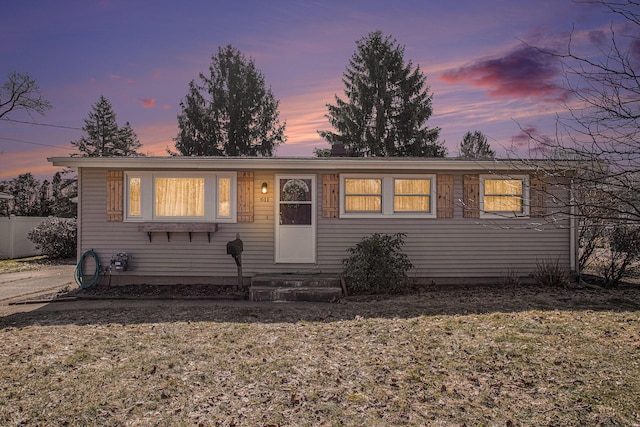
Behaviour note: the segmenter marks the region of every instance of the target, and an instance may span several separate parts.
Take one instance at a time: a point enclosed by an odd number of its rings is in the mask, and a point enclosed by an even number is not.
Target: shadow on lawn
[[[315,322],[333,322],[363,318],[411,318],[421,316],[439,316],[521,312],[533,310],[550,311],[625,311],[640,312],[640,285],[625,285],[616,289],[574,288],[558,289],[541,289],[535,286],[470,286],[441,289],[433,288],[412,295],[373,297],[349,297],[335,303],[296,303],[235,301],[190,299],[130,299],[84,300],[51,303],[30,312],[18,313],[0,318],[0,328],[16,327],[20,328],[32,325],[53,325],[130,324],[184,322],[276,323]]]

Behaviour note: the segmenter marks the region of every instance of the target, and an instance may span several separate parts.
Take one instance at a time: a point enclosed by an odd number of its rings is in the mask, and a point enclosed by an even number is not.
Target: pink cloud
[[[547,101],[565,101],[568,95],[567,91],[554,82],[562,75],[556,59],[552,56],[532,47],[525,46],[510,52],[501,57],[478,60],[471,64],[459,68],[446,71],[440,75],[440,79],[447,83],[464,83],[486,89],[488,95],[492,97],[530,98]]]
[[[135,80],[128,78],[115,74],[110,74],[109,76],[109,80],[114,81],[124,80],[127,84],[130,84],[135,83]]]
[[[170,110],[171,108],[172,107],[168,104],[163,104],[162,109],[165,110]]]
[[[140,100],[144,108],[154,108],[155,106],[156,99],[154,98],[151,98],[147,99],[142,99]]]

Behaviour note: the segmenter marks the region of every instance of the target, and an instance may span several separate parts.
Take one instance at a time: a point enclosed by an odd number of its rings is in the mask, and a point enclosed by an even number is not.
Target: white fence
[[[30,256],[39,255],[40,251],[36,250],[35,245],[27,237],[28,232],[46,218],[44,217],[18,217],[13,215],[9,217],[0,217],[0,259],[10,259]]]

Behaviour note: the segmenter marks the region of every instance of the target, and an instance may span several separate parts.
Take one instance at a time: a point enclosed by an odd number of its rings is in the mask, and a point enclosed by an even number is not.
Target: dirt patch
[[[141,284],[137,285],[106,286],[102,285],[86,288],[78,288],[66,293],[59,294],[60,297],[95,298],[141,299],[150,298],[173,299],[221,299],[238,300],[246,298],[246,292],[238,291],[237,287],[233,286],[194,284],[187,285],[183,284],[171,285],[156,285]]]

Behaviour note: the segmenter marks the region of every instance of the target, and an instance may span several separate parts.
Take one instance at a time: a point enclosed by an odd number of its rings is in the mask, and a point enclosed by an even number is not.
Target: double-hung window
[[[179,172],[175,173],[159,172],[127,172],[125,176],[126,190],[125,194],[126,210],[126,221],[179,221],[202,222],[236,222],[236,194],[235,190],[236,173],[199,172],[195,173]]]
[[[435,175],[341,175],[340,183],[342,196],[340,207],[341,217],[370,217],[395,216],[424,218],[429,217],[435,217],[435,206],[433,202],[436,188]]]
[[[528,176],[521,175],[511,176],[480,175],[480,207],[481,217],[523,217],[529,215],[529,206],[528,201],[529,187]]]

